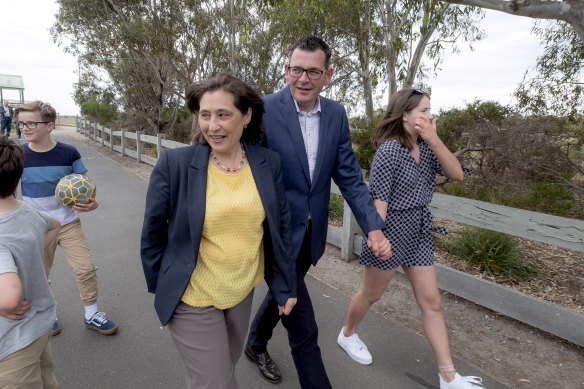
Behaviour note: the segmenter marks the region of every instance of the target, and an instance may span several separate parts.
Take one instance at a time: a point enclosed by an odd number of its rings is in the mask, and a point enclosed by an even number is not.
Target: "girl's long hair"
[[[390,99],[385,113],[382,119],[376,126],[373,131],[371,139],[373,148],[376,149],[385,141],[392,139],[410,151],[413,149],[414,145],[406,131],[403,124],[403,115],[418,106],[424,96],[430,98],[429,93],[421,89],[409,88],[404,88],[392,95]]]

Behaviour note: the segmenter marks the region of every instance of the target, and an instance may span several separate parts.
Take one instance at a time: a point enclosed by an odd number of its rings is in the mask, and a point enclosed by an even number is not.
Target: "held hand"
[[[21,320],[25,318],[25,313],[29,311],[31,308],[31,306],[29,302],[25,300],[23,300],[14,310],[10,312],[6,312],[2,313],[2,316],[6,317],[7,319],[14,320]]]
[[[368,235],[367,244],[374,254],[376,256],[380,259],[385,260],[389,259],[392,255],[391,250],[391,245],[388,239],[386,239],[381,230],[370,231]]]
[[[285,315],[289,315],[297,301],[297,298],[289,298],[286,302],[284,306],[278,306],[279,314],[280,315],[284,314]]]
[[[73,206],[72,209],[77,212],[88,212],[94,210],[99,207],[99,202],[94,198],[90,198],[88,203],[84,204],[83,203],[79,203]]]
[[[436,123],[439,117],[434,117],[431,119],[426,117],[416,118],[415,123],[415,129],[423,140],[429,143],[432,140],[438,138],[436,127]]]

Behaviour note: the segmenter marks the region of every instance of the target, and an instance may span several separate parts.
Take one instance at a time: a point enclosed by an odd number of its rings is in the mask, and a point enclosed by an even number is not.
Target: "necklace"
[[[245,151],[242,144],[240,144],[242,153],[242,158],[237,167],[233,168],[226,167],[226,166],[221,163],[215,155],[212,149],[210,152],[210,155],[213,162],[219,167],[223,170],[230,173],[234,173],[241,170],[245,164],[246,160],[246,156]]]

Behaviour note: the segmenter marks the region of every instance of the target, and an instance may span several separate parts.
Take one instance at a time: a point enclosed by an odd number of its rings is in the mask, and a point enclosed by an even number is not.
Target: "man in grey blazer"
[[[245,352],[248,357],[256,362],[260,373],[268,382],[276,383],[281,380],[281,373],[267,351],[267,344],[275,327],[280,319],[287,330],[292,354],[302,388],[331,388],[322,360],[318,342],[318,330],[310,297],[303,278],[311,265],[315,265],[324,252],[327,232],[331,179],[338,185],[362,229],[366,233],[370,247],[380,258],[389,258],[391,252],[389,243],[381,231],[384,224],[371,200],[367,186],[362,180],[361,170],[353,153],[347,117],[343,106],[331,100],[319,96],[324,86],[330,83],[334,71],[330,66],[331,49],[321,38],[309,36],[299,40],[291,47],[289,63],[285,65],[285,74],[288,85],[281,91],[264,97],[266,111],[262,122],[265,130],[264,145],[270,149],[278,152],[281,158],[286,196],[290,206],[292,227],[292,240],[296,263],[298,301],[290,316],[284,317],[278,315],[277,304],[269,291],[264,299],[252,323]]]

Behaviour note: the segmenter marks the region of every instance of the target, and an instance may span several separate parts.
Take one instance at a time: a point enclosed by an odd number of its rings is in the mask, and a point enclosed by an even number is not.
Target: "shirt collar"
[[[314,108],[309,112],[305,113],[306,114],[312,114],[319,113],[321,112],[320,97],[321,96],[317,96],[317,102]],[[297,113],[299,113],[301,112],[295,99],[293,98],[294,103],[297,111]]]

